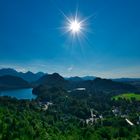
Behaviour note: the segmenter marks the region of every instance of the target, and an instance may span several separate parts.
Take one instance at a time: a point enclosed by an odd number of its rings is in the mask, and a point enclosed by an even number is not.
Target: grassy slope
[[[113,97],[112,99],[118,100],[120,98],[124,98],[128,100],[132,99],[130,98],[134,98],[139,101],[140,101],[140,94],[130,93],[123,93],[125,94],[121,94]]]

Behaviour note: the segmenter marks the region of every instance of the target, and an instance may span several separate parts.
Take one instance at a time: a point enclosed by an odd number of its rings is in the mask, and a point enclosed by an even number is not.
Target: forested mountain
[[[64,78],[71,81],[78,81],[89,80],[93,80],[98,77],[92,76],[73,76],[75,77],[70,77]]]
[[[74,82],[79,82],[85,80],[80,77],[76,76],[74,77],[65,78],[66,80]]]
[[[119,78],[115,79],[111,79],[114,81],[123,82],[140,82],[140,78]]]
[[[4,76],[0,76],[0,90],[14,89],[21,88],[26,88],[30,87],[30,84],[28,82],[21,78],[16,76],[6,75]]]
[[[68,83],[68,81],[66,80],[61,76],[57,73],[52,73],[54,74],[48,74],[43,76],[38,80],[36,82],[39,86],[40,84],[43,85],[50,87],[66,87]]]
[[[67,90],[72,90],[78,88],[86,88],[86,90],[94,91],[95,92],[99,91],[110,92],[118,92],[118,93],[127,91],[129,92],[133,91],[137,91],[137,88],[139,88],[139,86],[135,86],[136,84],[135,85],[134,81],[132,85],[130,82],[125,83],[123,82],[114,81],[107,79],[95,78],[92,80],[86,80],[82,77],[78,77],[78,76],[67,78],[67,79],[62,77],[62,76],[57,73],[49,74],[45,74],[41,72],[39,72],[35,74],[29,71],[25,73],[19,72],[13,69],[1,69],[0,72],[0,76],[4,76],[9,75],[19,77],[25,80],[25,81],[32,82],[32,86],[37,86],[42,85],[45,87],[60,87]],[[12,86],[8,82],[6,86],[5,84],[5,88]],[[94,78],[92,77],[86,77],[89,79]],[[6,78],[8,77],[4,77]],[[6,80],[8,79],[4,79]]]
[[[38,88],[42,88],[57,87],[61,87],[62,89],[69,90],[73,90],[77,88],[84,88],[89,91],[94,92],[107,92],[109,93],[114,92],[115,95],[115,93],[128,92],[133,92],[139,90],[134,86],[129,84],[118,82],[113,81],[108,79],[105,79],[97,78],[93,80],[82,80],[78,77],[71,78],[66,80],[63,77],[56,73],[53,74],[47,75],[46,75],[40,78],[37,82],[37,83],[39,86],[34,89],[34,90]]]
[[[85,76],[81,77],[83,80],[93,80],[97,77],[95,76]]]
[[[111,79],[114,81],[125,83],[132,85],[136,87],[140,90],[140,78],[120,78],[116,79]]]
[[[9,68],[2,68],[4,69],[0,69],[0,76],[9,75],[13,76],[17,76],[20,77],[29,82],[32,82],[37,80],[45,74],[42,72],[34,73],[29,71],[24,73],[23,72],[19,72],[13,69]]]

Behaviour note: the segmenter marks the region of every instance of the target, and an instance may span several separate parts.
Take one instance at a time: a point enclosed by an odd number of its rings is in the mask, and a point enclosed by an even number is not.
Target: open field
[[[111,98],[117,100],[120,98],[124,98],[128,100],[131,100],[131,98],[134,98],[138,101],[140,101],[140,94],[130,93],[123,93],[125,94],[121,94],[113,97]]]

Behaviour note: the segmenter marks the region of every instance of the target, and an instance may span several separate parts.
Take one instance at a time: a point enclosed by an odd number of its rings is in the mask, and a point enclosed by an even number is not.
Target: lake
[[[27,88],[29,89],[25,88],[27,89],[18,89],[12,90],[0,91],[0,96],[7,96],[14,97],[18,99],[35,99],[36,97],[36,95],[32,94],[32,88]]]

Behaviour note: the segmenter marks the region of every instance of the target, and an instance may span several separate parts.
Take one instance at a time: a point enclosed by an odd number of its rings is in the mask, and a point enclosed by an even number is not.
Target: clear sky
[[[42,71],[50,73],[57,72],[65,76],[84,75],[92,75],[109,78],[116,77],[140,77],[140,0],[0,0],[0,68],[5,67],[10,67],[25,71],[30,70],[35,72]],[[70,34],[61,29],[66,25],[66,18],[63,16],[62,11],[68,17],[74,16],[77,8],[78,10],[78,19],[84,19],[91,15],[93,16],[86,21],[85,27],[89,32],[83,31],[84,36],[79,36],[79,38],[72,38]]]

